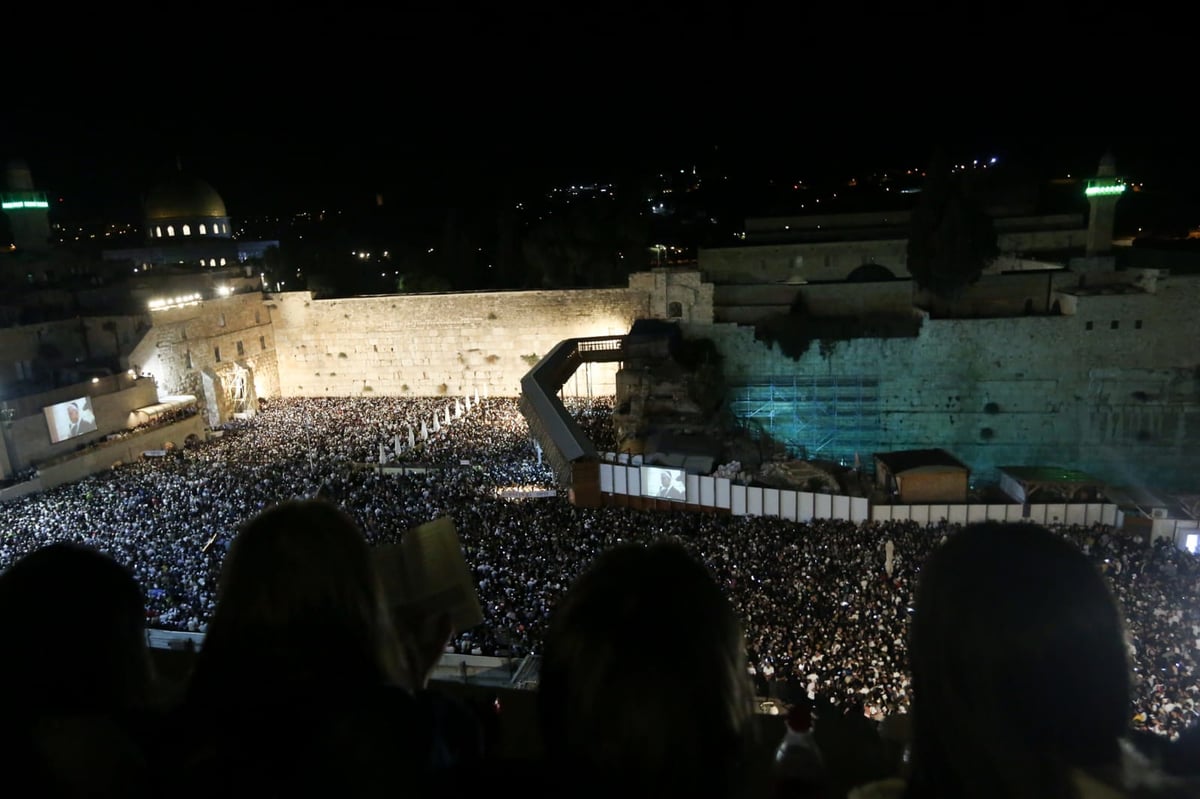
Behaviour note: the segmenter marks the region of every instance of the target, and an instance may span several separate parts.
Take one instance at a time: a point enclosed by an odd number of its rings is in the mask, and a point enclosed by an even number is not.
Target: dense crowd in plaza
[[[0,505],[0,570],[48,542],[66,540],[95,546],[130,568],[144,589],[149,626],[204,633],[215,608],[217,577],[235,531],[245,519],[284,499],[329,495],[356,520],[372,543],[394,542],[405,530],[445,514],[454,517],[477,587],[486,622],[452,637],[451,649],[461,653],[519,657],[540,652],[548,615],[575,576],[602,551],[626,541],[678,540],[707,564],[743,619],[752,671],[762,694],[825,696],[841,703],[858,703],[874,718],[909,710],[911,692],[905,652],[917,581],[926,558],[954,528],[905,522],[863,523],[829,520],[798,524],[776,519],[573,507],[561,496],[514,501],[498,496],[508,486],[553,486],[514,400],[438,398],[274,399],[254,419],[229,423],[221,436],[163,458],[125,465],[79,482]],[[1166,545],[1146,546],[1108,528],[1072,528],[1058,529],[1083,549],[1104,573],[1126,616],[1136,693],[1130,715],[1138,728],[1173,737],[1194,723],[1199,710],[1200,564],[1195,557]],[[585,430],[597,440],[605,435],[611,399],[569,405]],[[376,469],[382,444],[393,461],[398,438],[404,451],[397,460],[439,467],[422,473],[388,474]],[[425,424],[430,436],[408,449],[409,432]],[[69,627],[71,619],[53,618],[45,623]]]

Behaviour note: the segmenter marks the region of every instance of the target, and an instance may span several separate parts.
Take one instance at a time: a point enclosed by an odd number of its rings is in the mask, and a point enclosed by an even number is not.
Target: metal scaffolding
[[[867,465],[881,438],[878,378],[858,376],[783,375],[757,378],[730,388],[731,411],[739,421],[749,427],[758,427],[782,444],[796,457],[837,461],[853,466],[855,454]]]

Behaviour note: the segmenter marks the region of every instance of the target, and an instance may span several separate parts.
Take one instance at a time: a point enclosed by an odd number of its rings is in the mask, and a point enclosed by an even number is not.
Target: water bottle
[[[786,717],[786,731],[776,750],[773,769],[772,794],[775,799],[830,799],[831,795],[824,760],[813,735],[811,709],[798,705],[791,708]]]

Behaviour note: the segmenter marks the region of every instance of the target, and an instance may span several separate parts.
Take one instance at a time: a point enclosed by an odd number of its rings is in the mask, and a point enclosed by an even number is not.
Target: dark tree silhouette
[[[908,268],[917,286],[945,299],[955,299],[978,280],[983,270],[998,254],[995,229],[991,219],[972,195],[965,173],[954,174],[946,154],[939,149],[934,155],[927,170],[919,202],[912,215],[907,251]]]

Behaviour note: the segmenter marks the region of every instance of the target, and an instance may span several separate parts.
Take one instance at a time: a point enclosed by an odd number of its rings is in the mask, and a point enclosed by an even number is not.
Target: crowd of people
[[[515,399],[485,398],[445,424],[445,412],[456,400],[443,398],[273,399],[255,418],[229,423],[220,436],[166,458],[127,464],[81,481],[0,505],[0,571],[49,542],[68,541],[95,547],[129,568],[145,592],[148,625],[204,633],[214,617],[217,577],[239,525],[277,502],[322,494],[346,511],[372,544],[393,542],[408,529],[446,514],[453,518],[476,583],[486,622],[451,636],[447,651],[517,658],[542,652],[550,614],[576,576],[602,552],[624,543],[678,542],[707,566],[744,623],[749,667],[762,695],[796,701],[823,696],[877,718],[910,711],[912,693],[906,645],[922,566],[954,528],[945,524],[820,520],[802,525],[778,519],[575,507],[561,495],[513,501],[499,496],[507,486],[554,488],[552,474],[540,459]],[[1132,724],[1171,739],[1194,724],[1199,713],[1200,565],[1195,557],[1167,545],[1147,546],[1107,527],[1058,527],[1102,570],[1123,611],[1133,666]],[[389,474],[377,468],[379,450],[437,416],[440,427],[403,456],[432,468],[421,473]],[[572,402],[571,409],[591,435],[602,436],[610,397],[594,403]],[[72,622],[57,616],[44,621],[61,628]]]

